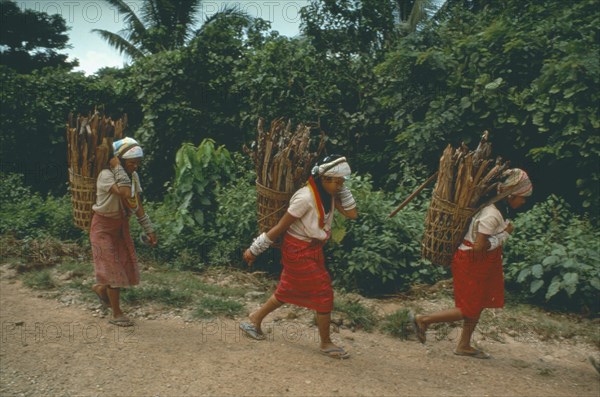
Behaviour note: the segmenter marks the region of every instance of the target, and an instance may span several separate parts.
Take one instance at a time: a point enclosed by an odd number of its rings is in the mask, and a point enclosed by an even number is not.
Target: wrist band
[[[264,232],[256,238],[253,242],[249,249],[254,256],[258,256],[259,255],[269,248],[273,243],[267,236]]]
[[[356,202],[350,190],[350,189],[345,186],[344,185],[338,194],[338,197],[344,210],[350,210],[356,207]]]
[[[490,247],[487,251],[491,251],[502,245],[507,240],[510,234],[504,231],[495,235],[488,237],[488,239],[490,243]]]
[[[148,235],[154,233],[154,229],[150,219],[148,215],[146,214],[145,213],[142,217],[138,217],[137,219],[145,234]]]

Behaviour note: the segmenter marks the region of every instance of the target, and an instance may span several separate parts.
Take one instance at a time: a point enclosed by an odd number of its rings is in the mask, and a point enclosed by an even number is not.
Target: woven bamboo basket
[[[288,206],[289,201],[294,192],[275,191],[257,182],[256,181],[257,201],[258,224],[260,233],[269,231],[272,227],[276,225],[284,214]]]
[[[96,199],[96,182],[94,178],[86,177],[75,173],[69,168],[69,179],[72,198],[71,198],[73,209],[73,217],[75,226],[89,233],[93,213],[92,206]]]
[[[469,225],[469,223],[476,210],[472,208],[460,208],[454,203],[442,199],[433,193],[431,202],[426,215],[425,224],[425,230],[422,241],[421,248],[421,256],[436,265],[449,266],[456,250],[462,241]]]

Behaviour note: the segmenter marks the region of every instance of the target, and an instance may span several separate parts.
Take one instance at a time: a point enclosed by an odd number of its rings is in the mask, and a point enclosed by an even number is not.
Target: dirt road
[[[353,355],[349,360],[337,361],[319,354],[315,328],[306,322],[293,320],[271,322],[272,333],[267,341],[254,341],[241,336],[233,319],[187,322],[180,318],[148,320],[136,319],[136,327],[128,329],[109,325],[105,318],[94,317],[95,312],[81,306],[67,306],[59,301],[40,298],[31,290],[14,281],[0,280],[0,322],[2,326],[0,349],[0,395],[5,396],[386,396],[600,396],[600,377],[587,361],[590,347],[553,342],[532,342],[512,340],[506,343],[487,341],[484,348],[495,357],[490,360],[479,360],[452,355],[453,341],[430,341],[426,347],[412,341],[401,341],[379,333],[353,332],[344,328],[334,335],[335,340],[345,346]]]

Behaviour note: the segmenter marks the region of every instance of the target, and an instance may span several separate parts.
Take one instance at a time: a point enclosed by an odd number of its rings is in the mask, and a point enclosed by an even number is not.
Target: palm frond
[[[211,24],[219,20],[226,18],[236,18],[240,20],[249,24],[252,22],[253,17],[247,13],[235,8],[230,7],[216,13],[208,17],[206,17],[202,25],[195,33],[196,37],[207,27]]]
[[[432,3],[432,0],[415,0],[410,14],[406,22],[407,29],[411,32],[415,32],[419,23],[420,23],[429,18],[428,11],[431,7]]]
[[[136,14],[129,6],[125,1],[121,0],[103,0],[112,6],[117,9],[118,13],[124,17],[124,20],[127,25],[131,26],[130,30],[134,32],[139,36],[143,36],[146,29],[145,25],[141,21]]]
[[[120,54],[124,54],[132,59],[138,59],[144,57],[145,55],[141,50],[136,47],[131,43],[121,36],[112,32],[104,30],[98,29],[94,29],[90,32],[98,33],[103,39],[107,41],[109,45],[115,48]]]

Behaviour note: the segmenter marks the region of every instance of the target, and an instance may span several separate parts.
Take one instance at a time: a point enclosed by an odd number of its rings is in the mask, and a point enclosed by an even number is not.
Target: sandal
[[[132,320],[125,316],[122,316],[117,318],[113,318],[109,320],[109,323],[115,325],[122,327],[129,327],[134,326],[134,324]]]
[[[480,359],[490,359],[492,356],[479,349],[475,349],[475,351],[469,352],[464,352],[454,351],[454,355],[465,356]]]
[[[340,347],[332,347],[334,348],[325,349],[325,350],[321,349],[320,352],[325,355],[331,358],[338,359],[345,359],[350,357],[350,354],[342,348]]]
[[[258,330],[254,325],[250,323],[249,323],[244,322],[240,323],[239,327],[243,332],[246,336],[256,340],[264,340],[265,336],[262,331]]]

